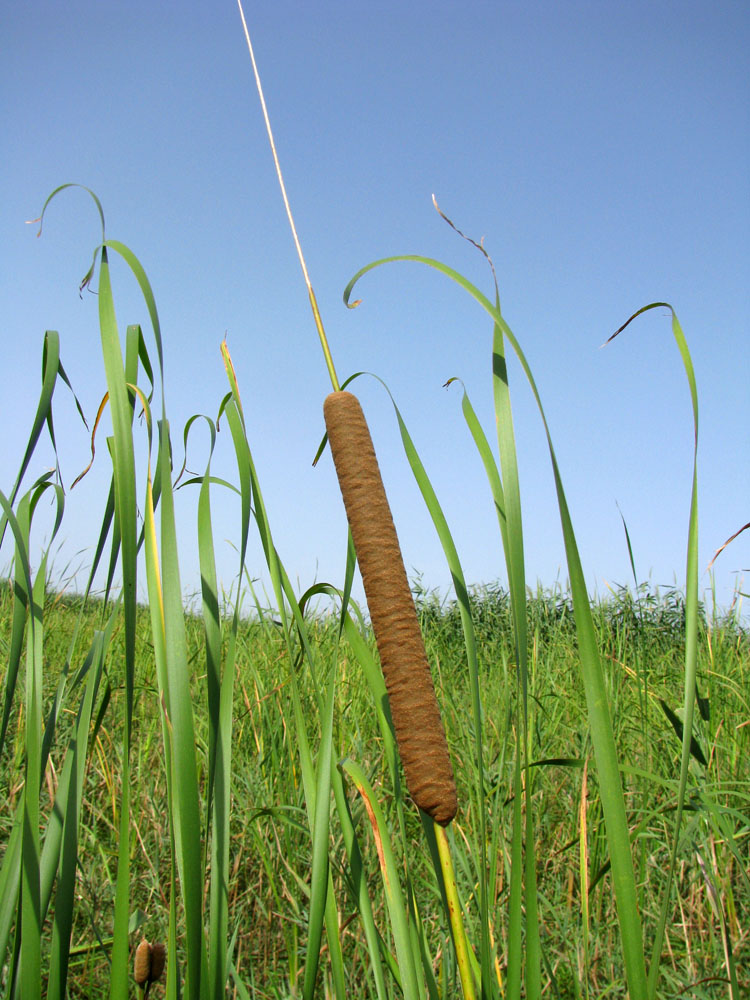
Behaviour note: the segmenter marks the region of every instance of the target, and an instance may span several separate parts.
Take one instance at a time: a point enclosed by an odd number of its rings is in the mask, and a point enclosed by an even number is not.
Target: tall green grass
[[[685,592],[656,595],[639,584],[592,605],[583,576],[551,435],[528,361],[495,301],[439,261],[409,257],[449,277],[476,300],[491,329],[497,446],[490,445],[464,389],[460,409],[486,474],[505,554],[508,589],[472,589],[403,413],[393,404],[406,458],[432,517],[455,585],[450,597],[415,591],[456,771],[460,812],[444,835],[410,801],[402,784],[387,698],[365,614],[349,599],[356,561],[350,544],[345,580],[293,591],[260,489],[235,366],[222,345],[228,388],[213,417],[190,418],[183,439],[202,426],[208,434],[204,473],[177,484],[176,439],[168,421],[164,347],[153,293],[141,264],[127,247],[106,237],[102,217],[102,239],[86,281],[97,280],[105,400],[113,431],[96,458],[112,464],[87,592],[67,599],[47,589],[51,537],[37,566],[31,567],[31,530],[41,496],[54,495],[60,525],[67,499],[54,473],[23,486],[45,426],[54,438],[53,403],[60,379],[69,385],[54,332],[44,338],[42,395],[16,482],[0,499],[13,577],[0,592],[0,646],[6,663],[0,761],[4,809],[0,896],[2,987],[7,996],[132,996],[132,955],[142,935],[167,946],[166,996],[415,997],[659,996],[740,997],[748,948],[748,642],[738,618],[706,617],[697,594],[697,474],[687,535]],[[570,592],[530,592],[524,569],[522,510],[506,353],[516,353],[544,420],[571,581]],[[199,490],[200,610],[186,612],[179,566],[180,531],[174,512],[175,488]],[[235,490],[240,508],[236,588],[225,596],[218,588],[213,548],[212,492]],[[148,309],[151,331],[129,326],[121,343],[108,267],[116,253],[135,275]],[[274,606],[253,593],[246,551],[255,530],[262,545]],[[688,383],[697,446],[697,391],[685,339],[673,312],[672,328]],[[212,475],[213,453],[226,437],[238,471],[233,485]],[[149,608],[136,605],[139,572],[145,576]],[[90,594],[99,570],[106,576],[103,594]],[[380,260],[357,273],[350,290]]]

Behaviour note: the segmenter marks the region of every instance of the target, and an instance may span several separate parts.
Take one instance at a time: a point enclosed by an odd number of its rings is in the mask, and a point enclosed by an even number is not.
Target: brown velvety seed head
[[[369,431],[358,400],[351,393],[340,391],[329,394],[324,403],[324,413],[330,445],[358,559],[372,624],[379,652],[397,740],[409,792],[419,807],[441,825],[449,824],[457,812],[457,799],[452,767],[421,633],[396,533]]]
[[[151,966],[149,976],[149,982],[157,982],[161,977],[164,971],[166,960],[166,952],[165,945],[161,942],[154,942],[151,947]]]
[[[152,951],[150,943],[144,937],[141,941],[136,950],[134,964],[134,975],[135,981],[138,986],[142,986],[149,981],[151,968],[151,961]]]

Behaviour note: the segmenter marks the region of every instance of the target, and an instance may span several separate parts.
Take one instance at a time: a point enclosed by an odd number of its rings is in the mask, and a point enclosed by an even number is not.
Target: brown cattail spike
[[[160,942],[149,943],[144,937],[136,949],[134,964],[134,976],[136,984],[141,988],[145,987],[146,995],[148,995],[150,984],[159,980],[164,972],[166,957],[166,952],[164,944]]]
[[[366,421],[357,398],[344,390],[329,394],[324,403],[324,414],[330,445],[358,559],[373,628],[379,652],[400,754],[409,791],[416,804],[442,826],[449,824],[458,810],[453,772],[432,679],[393,521]]]
[[[138,986],[143,987],[150,980],[151,962],[151,945],[144,937],[139,944],[136,950],[134,964],[134,975],[135,981]]]
[[[161,942],[153,942],[151,946],[151,966],[149,976],[149,982],[157,982],[163,974],[166,962],[166,952],[165,945]]]

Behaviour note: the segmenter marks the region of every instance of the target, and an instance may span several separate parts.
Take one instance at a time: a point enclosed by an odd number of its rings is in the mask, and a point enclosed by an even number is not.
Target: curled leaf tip
[[[624,331],[631,322],[644,313],[652,309],[659,308],[668,308],[674,317],[674,309],[668,302],[659,302],[654,302],[640,308],[623,323],[608,339],[604,344],[608,344]]]
[[[352,302],[347,302],[346,304],[348,309],[354,309],[361,304],[362,300],[358,299]]]
[[[434,207],[442,219],[463,239],[480,251],[486,259],[490,267],[492,273],[496,291],[497,293],[497,277],[493,261],[486,249],[484,245],[485,236],[482,236],[478,241],[470,237],[458,228],[455,224],[440,208],[434,194],[432,197]]]
[[[726,540],[716,551],[713,557],[707,567],[707,571],[710,571],[719,555],[741,534],[750,528],[750,522],[748,522]]]

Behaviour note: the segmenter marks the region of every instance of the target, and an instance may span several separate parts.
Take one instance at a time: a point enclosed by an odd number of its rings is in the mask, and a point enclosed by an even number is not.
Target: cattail
[[[150,982],[157,982],[163,974],[166,962],[166,952],[165,945],[161,942],[154,942],[151,946],[151,965],[149,978]]]
[[[143,989],[145,985],[147,993],[151,983],[159,981],[164,971],[166,959],[166,952],[164,944],[160,942],[151,943],[143,937],[136,950],[134,964],[134,976],[136,984]]]
[[[136,950],[134,965],[134,975],[135,981],[138,986],[142,987],[150,980],[151,960],[151,945],[144,937],[139,944]]]
[[[443,827],[452,821],[458,809],[453,772],[431,675],[394,525],[366,421],[357,398],[347,391],[334,391],[324,401],[324,414],[330,445],[358,559],[373,628],[380,656],[397,741],[409,792],[418,806]]]

